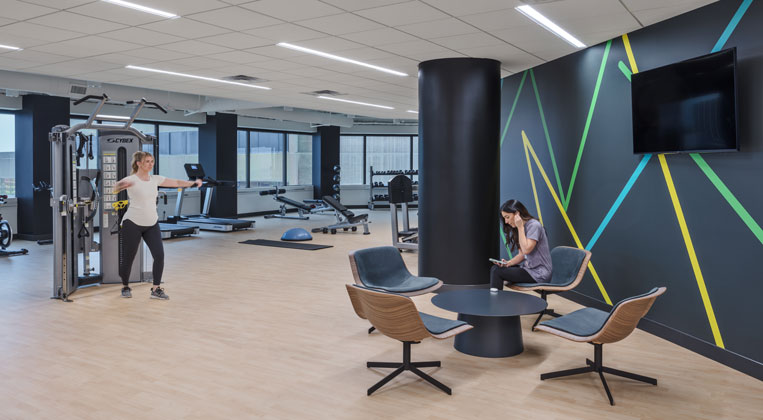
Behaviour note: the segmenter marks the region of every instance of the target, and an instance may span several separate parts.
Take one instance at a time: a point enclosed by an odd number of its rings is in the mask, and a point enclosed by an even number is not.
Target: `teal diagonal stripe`
[[[527,75],[527,71],[525,71],[522,78],[516,95],[508,117],[500,140],[500,147],[502,147],[504,140],[506,135],[516,106],[524,83]]]

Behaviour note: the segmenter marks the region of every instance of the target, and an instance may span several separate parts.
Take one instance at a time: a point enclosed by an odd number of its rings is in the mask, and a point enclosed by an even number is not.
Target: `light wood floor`
[[[232,233],[203,232],[200,237],[165,242],[166,258],[165,285],[170,301],[149,300],[149,285],[133,286],[134,299],[121,299],[118,285],[87,288],[75,293],[73,304],[50,299],[52,247],[17,240],[13,247],[27,247],[30,255],[0,259],[0,416],[4,419],[242,419],[366,419],[371,418],[462,419],[474,418],[611,419],[658,418],[746,419],[763,418],[763,383],[639,330],[623,342],[605,346],[605,365],[658,378],[658,387],[609,376],[608,380],[617,405],[611,408],[595,374],[540,382],[539,373],[582,366],[593,348],[529,329],[533,316],[523,318],[525,350],[520,356],[502,359],[482,359],[455,352],[451,341],[426,340],[412,348],[413,360],[442,360],[442,367],[424,370],[454,389],[450,397],[406,371],[369,398],[365,390],[389,371],[366,369],[365,361],[399,361],[403,345],[378,333],[366,334],[367,323],[355,317],[343,284],[353,282],[346,253],[354,249],[390,243],[388,212],[375,210],[369,237],[359,233],[316,234],[314,243],[334,245],[328,250],[304,251],[237,244],[249,238],[278,239],[287,228],[298,226],[308,228],[329,223],[330,216],[313,216],[308,222],[258,218],[255,231]],[[452,318],[456,315],[434,307],[428,295],[414,298],[421,311]],[[565,314],[578,306],[553,296],[550,305]],[[418,255],[408,252],[403,257],[415,274]]]

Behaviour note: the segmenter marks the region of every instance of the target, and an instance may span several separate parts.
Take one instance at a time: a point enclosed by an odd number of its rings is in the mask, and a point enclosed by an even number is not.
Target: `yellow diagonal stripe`
[[[686,246],[702,299],[717,347],[725,348],[723,342],[709,297],[704,280],[695,252],[693,245],[677,195],[675,188],[664,154],[658,156],[679,224]]]
[[[523,140],[525,147],[531,154],[552,196],[558,207],[560,212],[568,227],[578,248],[582,249],[584,248],[559,198],[555,192],[550,181],[524,131],[522,131]],[[589,262],[588,267],[599,289],[607,304],[612,305],[612,303],[601,281],[592,264]]]
[[[627,34],[623,34],[622,37],[627,56],[630,64],[632,73],[638,73],[638,70],[628,36]]]
[[[539,220],[542,225],[543,225],[541,210],[538,197],[535,183],[531,165],[530,158],[527,147],[525,144],[524,148],[526,156],[528,168],[532,186],[534,197],[535,202]]]

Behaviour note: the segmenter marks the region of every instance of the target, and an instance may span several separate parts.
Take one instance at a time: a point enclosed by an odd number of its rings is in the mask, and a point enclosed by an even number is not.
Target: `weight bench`
[[[312,232],[319,232],[336,234],[339,228],[346,232],[347,230],[356,231],[358,226],[363,226],[364,231],[364,235],[370,234],[368,226],[368,214],[362,214],[356,215],[332,196],[323,196],[322,199],[324,203],[334,209],[337,219],[337,223],[328,226],[312,229]]]
[[[274,195],[275,200],[281,203],[278,214],[264,215],[265,218],[281,218],[292,219],[307,220],[310,218],[304,214],[309,213],[316,207],[314,205],[308,204],[294,200],[284,196],[278,195],[286,192],[286,189],[275,189],[273,190],[261,191],[259,195]],[[291,216],[287,215],[287,205],[297,209],[298,215],[296,216]]]

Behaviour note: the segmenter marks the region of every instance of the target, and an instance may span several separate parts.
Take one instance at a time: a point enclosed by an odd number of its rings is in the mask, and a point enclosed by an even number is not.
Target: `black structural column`
[[[46,191],[34,193],[32,184],[41,181],[50,182],[51,148],[48,135],[55,125],[70,125],[70,109],[69,98],[39,95],[24,95],[22,110],[17,112],[15,119],[16,193],[18,201],[18,236],[23,239],[31,240],[50,239],[52,234],[52,211],[50,205],[50,193]]]
[[[498,61],[487,59],[453,58],[426,61],[419,64],[419,140],[420,144],[419,197],[419,275],[436,277],[442,280],[448,288],[462,288],[489,283],[490,257],[496,258],[499,254],[498,210],[499,184],[500,65]]]
[[[231,114],[217,113],[213,116],[207,116],[207,123],[199,127],[199,160],[207,176],[218,180],[237,181],[237,115]],[[216,187],[209,210],[211,216],[220,217],[234,217],[238,214],[237,207],[237,188],[234,186]]]
[[[340,127],[336,126],[321,126],[313,136],[313,165],[312,169],[313,173],[314,198],[320,198],[325,195],[334,195],[332,188],[334,171],[333,173],[333,167],[339,164],[339,155]]]

